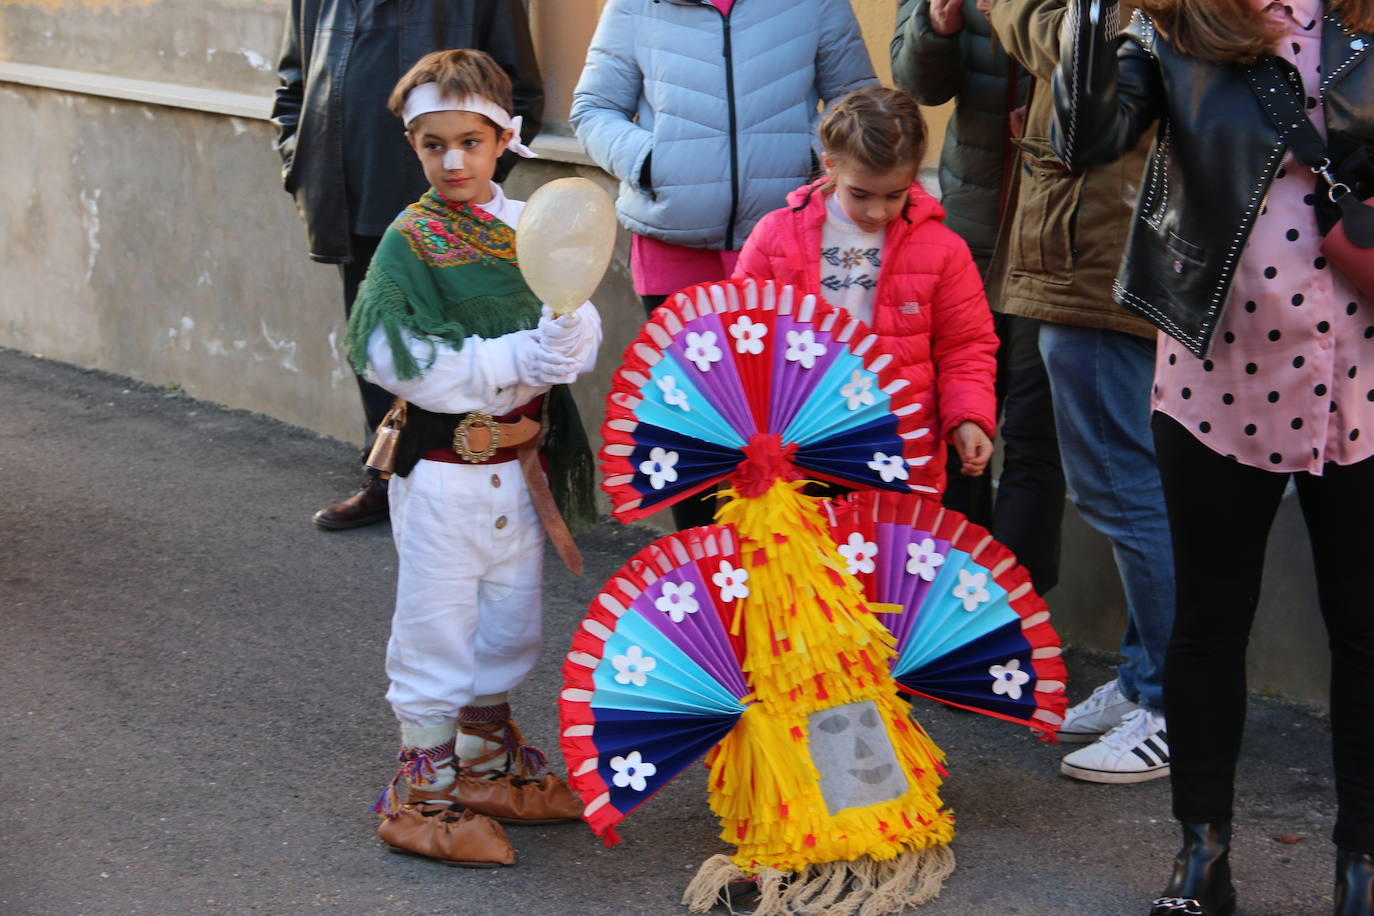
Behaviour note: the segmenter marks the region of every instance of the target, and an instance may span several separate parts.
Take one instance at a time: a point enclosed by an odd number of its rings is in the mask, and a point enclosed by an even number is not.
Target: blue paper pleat
[[[744,457],[739,450],[707,442],[664,428],[640,423],[634,434],[636,446],[628,460],[634,471],[632,485],[642,496],[644,505],[652,505],[672,498],[730,473]],[[679,478],[656,491],[652,486],[649,477],[640,468],[655,446],[679,453],[676,470]]]
[[[606,640],[602,659],[593,675],[596,686],[594,700],[596,706],[635,710],[707,715],[738,713],[743,709],[734,696],[711,676],[682,649],[650,623],[634,615],[627,614],[618,621],[615,632]],[[645,686],[618,683],[612,658],[623,654],[632,645],[638,645],[645,656],[654,658],[656,667],[645,673]],[[696,613],[715,613],[708,605]]]
[[[1032,649],[1025,639],[1018,621],[1002,627],[976,640],[935,659],[917,669],[896,677],[898,682],[927,695],[967,706],[1026,719],[1033,714],[1037,706],[1034,690],[1038,676],[1030,657]],[[1020,685],[1021,693],[1019,700],[996,692],[992,688],[997,681],[989,670],[994,665],[1004,666],[1013,659],[1018,659],[1021,670],[1030,678]]]
[[[665,353],[662,358],[649,372],[650,380],[638,390],[643,401],[633,410],[637,419],[657,426],[674,429],[705,441],[741,449],[745,442],[693,381],[689,372],[675,360],[671,353]],[[685,406],[669,406],[664,400],[664,391],[658,387],[657,380],[672,376],[676,388],[682,391],[686,397]]]
[[[646,714],[595,708],[596,718],[592,739],[598,753],[598,772],[609,789],[611,805],[625,815],[645,801],[685,769],[694,763],[730,732],[741,714],[713,716],[676,716],[659,713]],[[638,792],[629,787],[618,787],[613,783],[616,772],[609,763],[613,757],[625,757],[638,750],[642,760],[652,763],[656,769],[654,774],[645,778],[645,789]]]
[[[898,647],[898,657],[894,665],[894,677],[918,669],[929,661],[974,641],[1009,623],[1015,623],[1019,628],[1019,616],[1007,601],[1007,593],[991,576],[987,570],[969,557],[966,552],[951,548],[945,555],[945,560],[918,612],[915,624],[904,645]],[[989,593],[989,599],[972,612],[964,610],[962,599],[954,597],[953,591],[960,583],[959,569],[988,574],[984,587]]]
[[[911,682],[907,677],[894,678],[899,683],[933,699],[945,701],[960,706],[996,713],[1014,719],[1028,719],[1036,709],[1036,703],[1024,692],[1021,700],[1011,700],[1005,696],[986,694],[964,688],[944,689]],[[1029,686],[1023,684],[1023,691]]]
[[[864,368],[862,359],[846,350],[837,357],[813,391],[809,402],[793,419],[783,434],[783,440],[806,445],[890,416],[889,396],[882,391],[877,375]],[[841,389],[849,384],[851,376],[856,371],[868,378],[875,403],[851,411]]]

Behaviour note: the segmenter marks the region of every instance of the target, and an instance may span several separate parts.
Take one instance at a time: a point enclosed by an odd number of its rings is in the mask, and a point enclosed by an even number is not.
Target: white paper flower
[[[689,332],[686,336],[685,356],[703,373],[709,371],[713,363],[718,362],[722,359],[723,354],[717,343],[717,336],[715,332],[709,330],[701,333]]]
[[[648,459],[640,463],[639,468],[640,472],[648,476],[650,484],[655,490],[660,490],[668,483],[675,482],[679,476],[675,466],[680,457],[677,452],[667,450],[661,447],[653,447],[650,451]]]
[[[813,368],[817,358],[825,354],[827,349],[825,345],[815,340],[814,331],[808,328],[799,331],[790,330],[785,333],[788,346],[784,357],[789,361],[797,362],[805,369]]]
[[[754,322],[746,316],[742,315],[730,326],[729,333],[736,341],[735,346],[736,352],[742,354],[759,354],[763,352],[764,346],[763,339],[768,330],[768,326],[760,322]]]
[[[901,455],[889,456],[882,451],[874,452],[873,459],[866,464],[871,469],[877,472],[884,483],[900,480],[908,480],[907,460]]]
[[[847,561],[847,570],[852,576],[861,573],[868,574],[873,572],[875,568],[874,558],[878,552],[876,543],[867,541],[860,532],[852,532],[849,537],[847,543],[838,546],[838,551]]]
[[[944,563],[945,557],[937,551],[936,542],[931,538],[925,538],[920,542],[907,544],[908,559],[905,570],[910,574],[915,575],[928,582],[933,581],[936,576],[938,568]]]
[[[613,679],[618,683],[624,685],[632,684],[638,687],[644,687],[647,682],[647,673],[657,666],[656,658],[644,656],[642,648],[637,645],[631,645],[623,655],[616,655],[611,660],[612,665],[617,671]]]
[[[664,375],[658,379],[656,383],[663,395],[664,402],[669,406],[679,407],[685,412],[690,412],[691,408],[687,394],[681,389],[677,387],[675,377],[671,375]]]
[[[735,568],[727,560],[721,560],[719,566],[719,571],[713,574],[712,581],[720,590],[720,598],[723,603],[729,603],[737,598],[742,599],[748,595],[750,590],[746,583],[749,577],[748,571],[742,568]]]
[[[965,610],[971,612],[977,610],[979,605],[990,600],[990,594],[986,588],[987,576],[985,572],[972,573],[961,568],[958,572],[960,582],[953,590],[954,597],[961,599]]]
[[[1004,665],[994,665],[989,668],[989,673],[993,679],[992,690],[995,694],[1004,695],[1013,700],[1019,700],[1022,694],[1022,685],[1029,681],[1030,673],[1020,670],[1020,659],[1012,658]]]
[[[629,787],[638,792],[644,791],[647,785],[646,778],[656,773],[656,765],[643,760],[640,751],[633,751],[624,757],[618,756],[611,758],[610,765],[615,772],[613,779],[614,785],[621,788]]]
[[[873,380],[871,375],[854,369],[851,374],[849,382],[840,388],[840,393],[846,400],[848,410],[854,411],[864,406],[872,406],[876,401],[876,397],[871,389]]]
[[[687,614],[695,613],[699,608],[699,602],[694,598],[695,586],[692,582],[677,583],[668,581],[663,584],[662,592],[655,602],[656,609],[667,614],[673,623],[680,623]]]

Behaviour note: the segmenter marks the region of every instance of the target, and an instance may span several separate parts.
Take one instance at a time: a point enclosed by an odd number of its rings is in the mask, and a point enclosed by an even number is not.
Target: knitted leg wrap
[[[466,768],[481,771],[509,770],[522,777],[533,777],[546,766],[546,756],[542,751],[526,743],[521,731],[511,718],[509,703],[502,702],[490,705],[475,705],[462,707],[459,715],[457,745],[460,763]]]

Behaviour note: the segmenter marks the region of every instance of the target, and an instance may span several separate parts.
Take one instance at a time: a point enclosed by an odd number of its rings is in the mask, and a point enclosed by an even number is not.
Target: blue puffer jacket
[[[595,161],[622,182],[617,208],[621,222],[632,232],[695,248],[739,249],[762,215],[783,205],[786,194],[811,176],[818,100],[829,101],[877,80],[848,0],[736,0],[725,17],[707,0],[609,0],[603,11],[574,96],[571,117],[578,138]]]

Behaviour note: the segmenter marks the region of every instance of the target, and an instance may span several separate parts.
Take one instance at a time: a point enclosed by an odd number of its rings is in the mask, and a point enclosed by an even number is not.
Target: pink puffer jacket
[[[963,240],[943,224],[944,208],[917,184],[912,185],[904,214],[888,224],[874,306],[873,332],[926,404],[932,405],[937,429],[945,439],[960,422],[972,420],[991,437],[995,430],[995,382],[997,341],[979,273]],[[794,190],[786,197],[790,206],[765,215],[745,242],[733,277],[776,281],[824,298],[820,283],[820,248],[827,203],[821,180]]]

